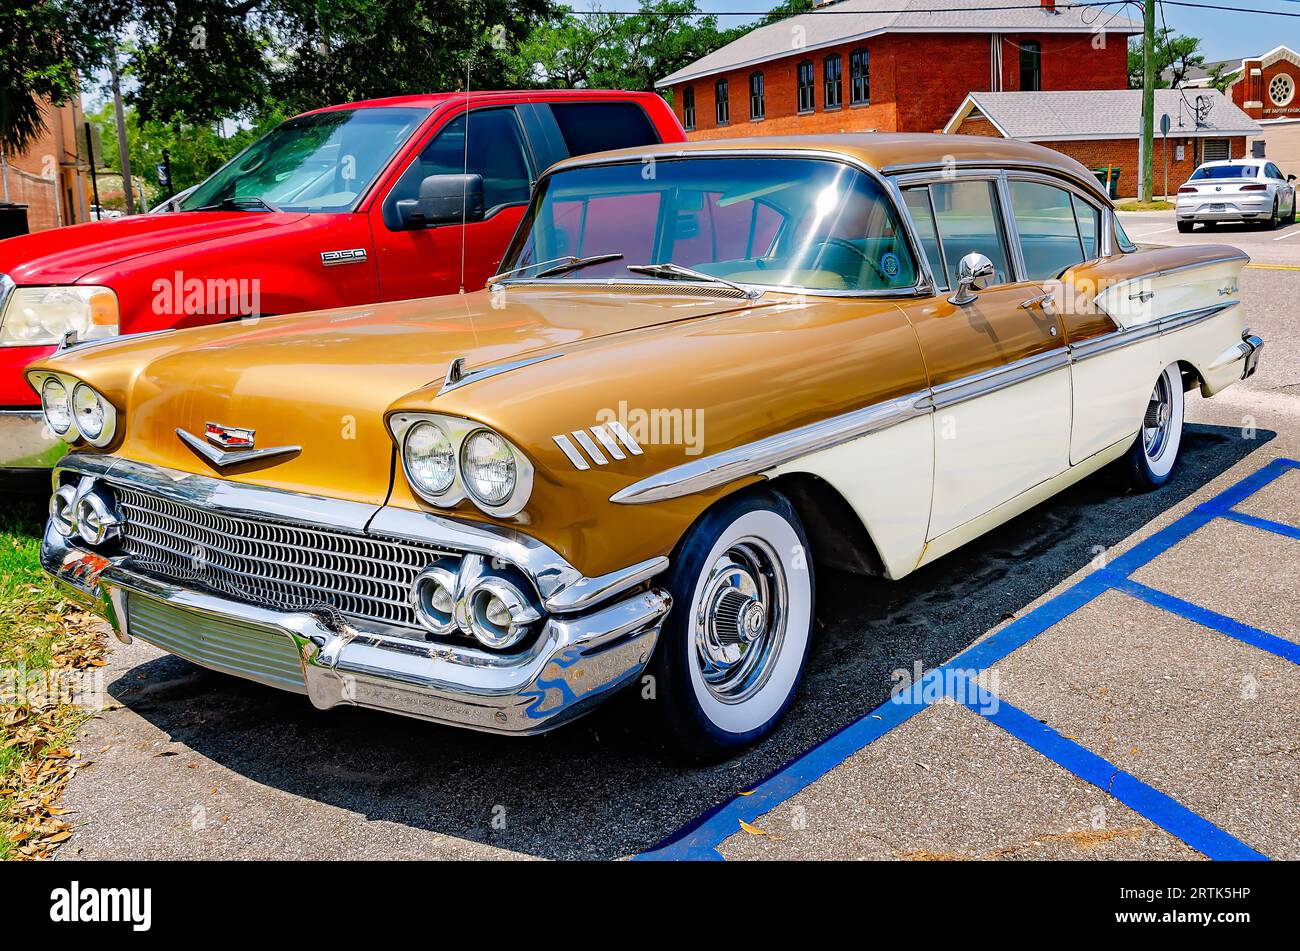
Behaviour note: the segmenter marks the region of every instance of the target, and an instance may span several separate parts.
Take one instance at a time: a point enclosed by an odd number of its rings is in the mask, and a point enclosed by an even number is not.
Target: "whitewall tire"
[[[1135,442],[1127,457],[1127,468],[1132,486],[1140,491],[1148,491],[1164,484],[1170,478],[1180,450],[1184,418],[1184,394],[1182,374],[1179,365],[1175,363],[1166,367],[1157,379],[1146,407]]]
[[[668,581],[675,605],[664,626],[651,668],[658,685],[653,707],[668,744],[677,751],[696,758],[724,757],[762,738],[773,729],[793,701],[810,647],[815,591],[811,557],[802,524],[787,498],[773,491],[753,491],[722,501],[702,517],[678,547]]]

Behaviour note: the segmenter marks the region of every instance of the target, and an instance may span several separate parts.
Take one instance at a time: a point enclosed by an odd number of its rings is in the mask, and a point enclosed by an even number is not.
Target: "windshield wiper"
[[[264,199],[255,196],[228,197],[216,203],[200,207],[194,210],[200,211],[219,210],[245,210],[251,207],[259,207],[267,211],[279,213],[281,209]]]
[[[492,276],[486,282],[489,286],[521,272],[536,267],[541,269],[531,276],[537,278],[563,274],[590,265],[621,259],[624,254],[613,252],[581,257],[570,255],[535,263],[526,264]]]
[[[766,292],[760,288],[735,282],[713,275],[669,262],[656,264],[626,265],[627,270],[640,274],[659,278],[692,280],[723,285],[741,291],[747,299],[758,299]]]

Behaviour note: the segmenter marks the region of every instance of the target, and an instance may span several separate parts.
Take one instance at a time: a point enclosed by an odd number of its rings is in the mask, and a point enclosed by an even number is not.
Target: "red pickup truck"
[[[532,184],[546,166],[573,155],[685,138],[669,106],[655,94],[611,91],[520,91],[435,94],[359,102],[306,113],[281,124],[176,202],[173,212],[91,223],[0,241],[0,470],[48,469],[65,447],[44,425],[38,399],[23,379],[22,368],[64,344],[111,336],[374,302],[433,296],[477,289],[494,273],[527,203]]]

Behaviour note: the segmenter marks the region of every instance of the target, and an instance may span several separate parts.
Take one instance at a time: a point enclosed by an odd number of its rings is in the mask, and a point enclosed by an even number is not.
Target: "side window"
[[[642,108],[635,103],[625,102],[573,102],[569,103],[552,103],[550,107],[570,155],[580,155],[601,151],[629,148],[658,143],[660,138]],[[690,103],[693,114],[693,94]]]
[[[959,262],[968,253],[977,252],[987,256],[996,269],[990,285],[1005,284],[1012,279],[994,183],[990,181],[971,180],[935,183],[929,187],[935,211],[936,225],[941,243],[949,286],[956,287]]]
[[[1085,260],[1091,260],[1100,256],[1098,241],[1100,230],[1101,211],[1077,195],[1072,195],[1075,215],[1082,243]]]
[[[1010,180],[1009,187],[1013,214],[1015,219],[1028,279],[1040,281],[1054,278],[1069,267],[1093,256],[1085,251],[1072,196],[1068,190],[1037,182]],[[1092,239],[1091,244],[1095,245],[1096,222],[1091,225]]]
[[[1266,173],[1267,177],[1275,179],[1283,179],[1284,177],[1278,167],[1272,163],[1268,163],[1266,167]]]
[[[930,199],[928,186],[904,189],[903,195],[905,204],[915,226],[918,239],[931,271],[938,283],[947,289],[946,272]]]
[[[527,202],[531,187],[531,175],[525,153],[523,136],[513,108],[475,110],[469,116],[467,142],[465,114],[461,114],[442,127],[402,176],[385,203],[385,221],[398,200],[418,198],[419,186],[425,177],[442,174],[478,173],[483,176],[485,207],[488,212],[503,205]]]

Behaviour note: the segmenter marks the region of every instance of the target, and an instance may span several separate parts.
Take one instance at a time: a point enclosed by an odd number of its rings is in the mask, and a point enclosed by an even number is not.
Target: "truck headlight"
[[[115,292],[106,287],[69,285],[46,287],[16,287],[11,292],[0,320],[0,346],[42,346],[59,344],[71,333],[77,341],[94,340],[118,335],[120,328],[119,306]]]

